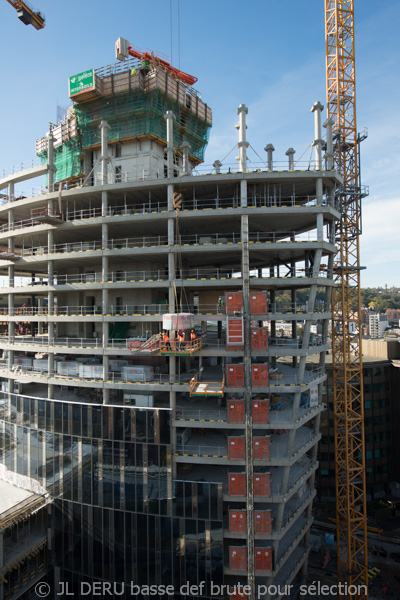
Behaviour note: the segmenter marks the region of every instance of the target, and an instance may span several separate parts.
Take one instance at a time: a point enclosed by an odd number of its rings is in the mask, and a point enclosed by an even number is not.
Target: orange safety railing
[[[175,340],[167,341],[162,340],[158,342],[161,354],[191,354],[201,349],[202,345],[202,341],[201,338],[197,338],[189,341],[180,342]]]
[[[222,381],[215,381],[211,382],[203,381],[199,381],[197,373],[190,381],[189,388],[189,395],[191,396],[195,394],[207,396],[208,395],[219,396],[223,396],[224,392],[225,382],[225,377]],[[201,383],[201,390],[198,390],[197,387]]]
[[[140,340],[136,340],[129,343],[129,351],[133,351],[138,349],[141,348],[142,344],[142,343]]]

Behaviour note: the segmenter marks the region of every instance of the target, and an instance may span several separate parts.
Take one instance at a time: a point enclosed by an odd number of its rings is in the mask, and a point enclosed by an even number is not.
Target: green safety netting
[[[109,338],[112,339],[125,339],[128,331],[130,327],[130,323],[110,323],[109,326]]]
[[[184,139],[190,143],[191,147],[190,153],[202,161],[210,132],[210,125],[158,90],[145,94],[140,89],[114,96],[103,98],[97,101],[74,106],[82,138],[82,148],[89,147],[100,142],[100,131],[98,127],[101,120],[106,120],[111,128],[108,132],[109,141],[142,135],[154,135],[166,141],[166,122],[163,116],[167,110],[171,110],[176,118],[174,126],[174,145],[179,147]]]
[[[54,162],[56,169],[54,181],[62,181],[73,176],[77,176],[81,174],[81,161],[80,157],[81,153],[81,148],[79,138],[77,137],[62,144],[54,149]],[[47,151],[45,151],[39,155],[42,163],[47,162]],[[46,185],[47,183],[47,175],[46,177]]]
[[[176,118],[174,125],[174,146],[179,147],[185,139],[191,146],[190,153],[203,162],[211,126],[158,89],[146,94],[140,89],[92,101],[74,105],[77,118],[80,136],[65,142],[54,150],[55,167],[56,167],[55,181],[61,181],[81,174],[81,158],[82,148],[87,148],[100,143],[100,131],[98,127],[101,120],[106,120],[110,126],[108,133],[108,140],[113,141],[141,135],[152,135],[166,141],[166,122],[164,118],[165,111],[172,110]],[[47,150],[39,154],[43,162],[47,162]]]

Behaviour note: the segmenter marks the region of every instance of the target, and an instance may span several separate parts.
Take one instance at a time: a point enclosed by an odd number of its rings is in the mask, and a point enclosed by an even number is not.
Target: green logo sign
[[[94,73],[93,69],[92,69],[76,75],[69,78],[69,95],[70,97],[79,93],[86,90],[94,89]]]

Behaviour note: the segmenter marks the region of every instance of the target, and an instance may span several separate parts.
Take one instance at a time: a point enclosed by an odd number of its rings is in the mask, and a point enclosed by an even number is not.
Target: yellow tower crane
[[[335,284],[332,297],[332,340],[335,425],[336,511],[338,562],[338,582],[343,584],[339,598],[367,598],[368,572],[365,464],[364,421],[361,337],[361,310],[359,240],[361,232],[361,200],[364,195],[360,183],[359,143],[364,137],[357,135],[354,36],[354,0],[325,0],[327,101],[328,118],[333,120],[335,166],[342,174],[343,184],[338,193],[341,210],[341,217],[337,232],[338,251],[334,267]],[[350,594],[347,590],[350,585],[361,586],[359,595]]]
[[[45,18],[43,14],[39,11],[35,9],[25,1],[21,0],[6,0],[17,10],[18,18],[26,25],[32,24],[37,30],[44,28],[45,24]]]

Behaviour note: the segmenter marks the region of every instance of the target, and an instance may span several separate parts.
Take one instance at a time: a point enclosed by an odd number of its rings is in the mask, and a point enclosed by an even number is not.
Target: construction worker
[[[196,335],[194,330],[191,330],[190,337],[191,341],[194,341],[196,339]]]
[[[185,344],[184,346],[185,339],[185,335],[183,330],[179,330],[178,332],[179,350],[181,351],[185,349]]]
[[[165,349],[170,350],[171,350],[170,338],[169,337],[167,333],[168,332],[164,332],[162,336],[164,344]]]
[[[217,304],[217,311],[218,315],[219,313],[221,314],[223,313],[224,305],[224,301],[223,297],[219,297]]]

